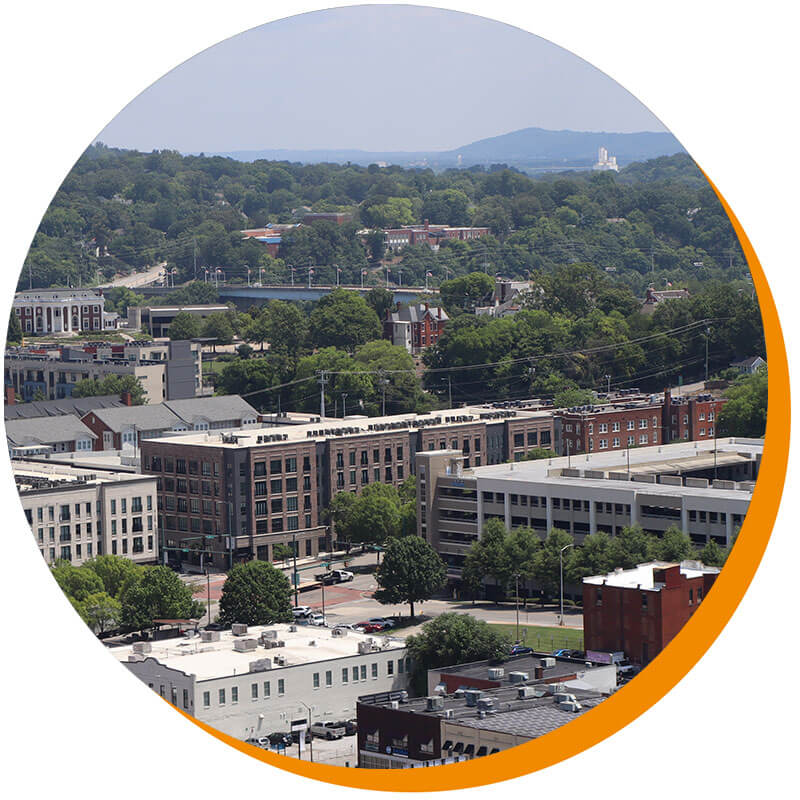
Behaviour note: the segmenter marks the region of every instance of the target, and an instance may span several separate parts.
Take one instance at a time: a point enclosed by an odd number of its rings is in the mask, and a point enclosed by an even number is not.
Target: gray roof
[[[96,409],[119,407],[124,405],[119,395],[102,396],[79,398],[66,398],[49,401],[38,401],[6,405],[4,409],[6,420],[41,418],[72,414],[82,417],[89,411]]]
[[[178,400],[167,401],[162,404],[168,408],[189,425],[199,418],[205,419],[209,422],[222,422],[230,420],[240,420],[244,418],[258,419],[258,411],[238,395],[226,395],[222,396],[201,397]]]
[[[7,420],[5,424],[7,438],[12,445],[21,446],[32,444],[50,444],[71,441],[87,437],[94,439],[98,438],[74,415],[63,415],[46,418]]]
[[[562,657],[553,657],[546,653],[533,653],[508,657],[501,666],[504,670],[504,675],[499,682],[503,685],[511,684],[508,673],[512,671],[528,672],[532,677],[536,667],[540,666],[541,658],[554,658],[555,666],[545,670],[544,678],[552,679],[575,674],[576,670],[584,671],[593,667],[587,667],[584,660]],[[497,665],[487,660],[432,669],[433,672],[450,675],[459,675],[471,678],[487,679],[489,669]]]
[[[427,313],[436,318],[446,322],[449,318],[444,309],[441,309],[441,317],[439,317],[439,307],[434,307],[426,308],[424,303],[418,303],[412,305],[404,306],[400,306],[397,312],[391,312],[391,321],[396,322],[406,322],[419,323]]]
[[[118,433],[133,426],[142,431],[170,429],[182,420],[168,408],[163,402],[159,404],[134,406],[117,408],[96,409],[91,412],[113,432]]]

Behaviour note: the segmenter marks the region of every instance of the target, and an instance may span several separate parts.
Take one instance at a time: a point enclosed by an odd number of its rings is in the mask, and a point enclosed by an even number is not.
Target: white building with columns
[[[100,290],[86,289],[61,288],[57,289],[34,289],[16,293],[13,304],[13,312],[18,316],[23,334],[31,335],[96,331],[102,331],[104,327],[104,299]]]

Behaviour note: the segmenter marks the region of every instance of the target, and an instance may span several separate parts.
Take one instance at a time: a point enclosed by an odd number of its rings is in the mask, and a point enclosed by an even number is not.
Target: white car
[[[354,580],[354,573],[344,570],[333,570],[333,574],[338,578],[338,582],[348,582]]]
[[[314,723],[310,728],[312,735],[330,740],[342,738],[345,734],[345,727],[339,723],[328,721]]]
[[[306,618],[309,625],[314,626],[326,626],[327,624],[325,617],[319,612],[315,612],[309,614]]]
[[[308,606],[297,606],[292,609],[295,619],[306,618],[312,613],[312,609]]]
[[[384,618],[369,618],[368,622],[375,625],[382,625],[384,629],[389,629],[395,627],[395,622],[392,620]]]

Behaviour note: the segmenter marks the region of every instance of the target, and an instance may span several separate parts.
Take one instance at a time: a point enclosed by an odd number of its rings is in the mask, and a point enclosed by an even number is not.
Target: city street
[[[377,587],[373,572],[376,562],[376,554],[369,553],[348,559],[347,569],[355,573],[353,581],[300,592],[297,603],[321,612],[323,608],[323,592],[325,615],[330,627],[339,624],[354,624],[373,617],[393,616],[408,617],[409,605],[386,606],[379,603],[372,597]],[[423,617],[423,621],[447,612],[466,613],[490,623],[514,625],[516,621],[516,608],[512,605],[484,601],[454,600],[439,598],[415,604],[415,615]],[[196,599],[206,602],[210,585],[212,622],[218,613],[218,603],[225,580],[225,573],[211,574],[208,580],[202,575],[187,575],[181,577],[188,583],[194,586]],[[559,610],[551,605],[543,608],[529,604],[527,610],[521,605],[519,611],[519,625],[552,627],[557,631]],[[583,627],[582,613],[578,610],[565,608],[564,620],[565,627],[579,629]],[[402,637],[418,631],[420,625],[402,628]],[[321,561],[318,570],[307,570],[300,575],[326,571]],[[291,581],[291,566],[283,570]],[[309,562],[303,561],[302,566],[307,566]]]

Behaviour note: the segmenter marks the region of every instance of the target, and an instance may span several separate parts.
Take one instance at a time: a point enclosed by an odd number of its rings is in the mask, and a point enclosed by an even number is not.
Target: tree
[[[699,553],[698,558],[704,565],[722,567],[727,559],[727,551],[720,547],[714,539],[710,539]]]
[[[112,596],[105,592],[96,592],[87,596],[79,605],[79,612],[86,623],[96,634],[101,634],[118,627],[121,617],[121,604]]]
[[[6,345],[14,345],[21,344],[23,336],[22,330],[19,319],[16,313],[12,310],[9,319],[7,334]]]
[[[436,667],[447,666],[489,659],[493,660],[503,658],[508,654],[511,642],[507,634],[495,630],[484,621],[465,614],[447,612],[424,624],[420,632],[406,638],[406,646],[413,663],[412,684],[418,693],[426,692],[427,671]]]
[[[273,300],[266,305],[256,323],[259,334],[270,343],[270,354],[280,353],[294,361],[306,350],[309,332],[308,318],[300,309],[296,303]]]
[[[147,400],[144,389],[138,376],[132,375],[108,375],[101,379],[84,379],[74,385],[71,396],[75,398],[113,395],[131,394],[131,405],[144,405]]]
[[[374,287],[366,296],[366,301],[374,310],[381,321],[385,320],[387,313],[394,305],[394,296],[392,292],[385,288],[381,287]]]
[[[717,426],[719,435],[755,438],[761,438],[765,435],[768,397],[768,378],[766,368],[761,367],[755,374],[741,378],[724,393],[729,398],[720,411]]]
[[[145,304],[145,299],[144,295],[138,294],[127,287],[113,287],[104,290],[105,306],[106,310],[111,311],[116,311],[119,315],[123,317],[127,315],[128,306],[139,306]]]
[[[177,574],[167,567],[161,566],[147,567],[129,576],[122,587],[118,598],[121,604],[121,626],[127,630],[141,630],[153,627],[153,619],[199,619],[204,611],[204,605],[193,599],[191,588],[182,582]]]
[[[112,597],[117,597],[122,587],[128,579],[141,569],[139,565],[127,558],[110,554],[104,554],[88,560],[82,565],[82,569],[91,570],[100,578],[105,592]]]
[[[470,312],[474,312],[475,306],[487,303],[494,290],[494,279],[484,272],[473,272],[451,280],[442,281],[440,288],[440,295],[444,306],[451,315],[460,308]]]
[[[278,542],[273,547],[273,561],[286,561],[294,555],[294,549],[288,544]]]
[[[267,625],[279,622],[288,622],[292,620],[291,588],[287,576],[267,561],[252,560],[248,562],[235,565],[230,571],[223,587],[220,602],[220,620],[223,624],[240,623],[251,625]]]
[[[168,333],[169,337],[172,341],[182,341],[194,339],[200,337],[201,327],[200,319],[186,311],[180,311],[174,318],[169,327]]]
[[[672,562],[679,562],[692,557],[694,553],[694,549],[688,535],[675,525],[671,525],[664,533],[662,538],[656,541],[654,546],[657,555],[660,560]]]
[[[382,330],[375,310],[356,292],[337,289],[320,299],[309,318],[312,342],[315,347],[336,347],[352,353],[357,346],[372,340],[381,338]]]
[[[86,598],[92,594],[104,591],[103,583],[95,573],[73,565],[69,562],[64,560],[58,560],[51,566],[51,573],[61,589],[68,597],[78,603],[82,603]]]
[[[561,567],[563,561],[564,574],[568,574],[571,560],[574,556],[574,548],[561,552],[564,547],[574,543],[573,537],[567,532],[553,527],[535,557],[534,570],[534,578],[547,596],[555,596],[560,589]]]
[[[202,337],[214,340],[213,345],[214,351],[217,344],[224,345],[230,344],[233,340],[234,334],[234,329],[228,313],[224,312],[216,312],[209,315],[205,320],[202,329]]]
[[[446,569],[444,563],[436,552],[424,539],[416,535],[409,535],[398,539],[390,540],[382,563],[377,570],[376,579],[380,588],[373,594],[380,604],[392,605],[403,602],[410,604],[410,618],[414,619],[414,602],[430,599],[446,583]]]
[[[264,358],[243,359],[239,358],[227,364],[218,375],[216,386],[217,394],[224,395],[236,394],[243,395],[267,388],[278,382],[274,367],[268,359]],[[265,393],[257,398],[262,402],[272,398],[274,393]]]
[[[612,568],[631,569],[639,564],[653,560],[655,556],[654,538],[644,532],[640,525],[636,524],[628,527],[623,527],[622,531],[610,540],[608,557]]]
[[[374,544],[381,544],[390,539],[399,535],[401,521],[399,500],[396,489],[389,484],[373,483],[364,488],[351,509],[346,538],[351,541]]]
[[[589,390],[574,388],[567,388],[557,393],[553,399],[553,406],[556,408],[567,408],[573,406],[579,406],[591,404],[593,399],[593,392]]]

